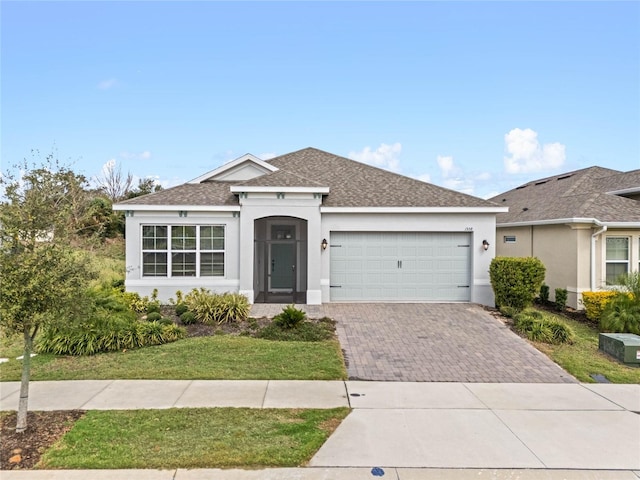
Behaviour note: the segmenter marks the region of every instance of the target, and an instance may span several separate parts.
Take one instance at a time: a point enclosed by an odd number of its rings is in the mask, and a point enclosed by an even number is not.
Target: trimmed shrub
[[[566,309],[566,304],[568,296],[568,291],[564,288],[555,288],[555,309],[561,312]]]
[[[573,343],[574,333],[570,326],[563,322],[553,316],[534,310],[526,310],[521,312],[514,317],[514,326],[517,331],[525,335],[529,340],[553,344]]]
[[[184,325],[188,325],[195,324],[197,321],[193,312],[187,311],[180,315],[180,319],[181,321]]]
[[[273,323],[278,326],[285,329],[290,329],[295,327],[304,320],[306,316],[305,312],[294,307],[294,305],[287,305],[280,314],[276,315],[273,319]]]
[[[607,304],[616,296],[617,292],[613,291],[587,291],[582,293],[582,302],[585,308],[586,315],[588,319],[596,321],[600,320],[601,317]]]
[[[188,307],[187,305],[183,303],[176,304],[175,311],[176,315],[180,317],[183,314],[188,311]]]
[[[160,313],[160,304],[158,303],[149,303],[146,310],[148,314],[155,313]]]
[[[540,291],[539,296],[542,303],[547,303],[549,300],[550,289],[549,286],[543,283],[540,288]]]
[[[162,316],[159,312],[158,312],[153,311],[146,316],[146,320],[149,322],[157,321],[161,320]]]
[[[532,257],[497,257],[492,260],[489,271],[492,287],[494,291],[496,304],[499,308],[506,307],[511,307],[519,311],[531,305],[543,282],[545,274],[545,267],[539,259]]]

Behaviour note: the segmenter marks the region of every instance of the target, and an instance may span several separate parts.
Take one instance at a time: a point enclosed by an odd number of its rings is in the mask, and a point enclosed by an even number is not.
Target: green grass
[[[640,368],[625,365],[598,350],[598,331],[589,326],[562,316],[554,316],[569,325],[575,333],[574,344],[553,345],[537,342],[532,342],[537,348],[582,382],[595,382],[590,374],[602,374],[613,383],[640,383]]]
[[[279,342],[243,337],[222,335],[218,336],[190,338],[163,345],[119,352],[77,357],[40,354],[32,359],[31,380],[144,379],[272,379],[326,380],[346,379],[346,372],[339,343],[335,340],[319,342]],[[0,380],[5,381],[16,381],[20,379],[21,362],[15,360],[16,356],[21,354],[19,338],[14,340],[3,339],[0,348],[0,356],[10,357],[10,362],[0,364]]]
[[[37,467],[43,469],[124,469],[133,468],[156,469],[192,468],[225,468],[292,467],[304,465],[314,454],[349,412],[347,408],[312,410],[220,408],[120,411],[90,411],[53,447],[45,453]]]

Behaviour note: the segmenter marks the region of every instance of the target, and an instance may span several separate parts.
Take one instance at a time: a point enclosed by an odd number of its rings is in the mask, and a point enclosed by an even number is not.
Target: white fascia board
[[[372,213],[376,214],[381,213],[504,213],[508,211],[508,207],[321,207],[321,213]]]
[[[274,172],[278,170],[275,166],[265,162],[252,154],[246,154],[219,167],[200,176],[188,182],[190,184],[198,184],[211,178],[221,174],[231,169],[244,162],[249,161],[270,172]]]
[[[606,192],[609,194],[616,195],[622,195],[640,193],[640,186],[636,186],[638,187],[634,187],[618,190]]]
[[[287,187],[283,186],[279,187],[275,186],[246,186],[238,185],[236,186],[231,186],[230,191],[235,194],[244,193],[312,193],[329,194],[329,187]]]
[[[597,226],[606,226],[610,228],[640,228],[640,222],[604,222],[594,218],[562,218],[558,219],[555,219],[532,221],[501,223],[496,224],[496,228],[507,227],[534,226],[545,225],[591,223]]]
[[[127,204],[115,204],[112,208],[116,211],[188,211],[192,212],[196,211],[217,212],[232,212],[241,210],[241,206],[192,205],[159,205]]]

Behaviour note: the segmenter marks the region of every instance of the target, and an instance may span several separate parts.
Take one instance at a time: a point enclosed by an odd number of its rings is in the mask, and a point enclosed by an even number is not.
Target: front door
[[[283,241],[287,243],[271,243],[270,250],[270,291],[285,291],[290,292],[294,291],[296,274],[295,269],[295,241]]]

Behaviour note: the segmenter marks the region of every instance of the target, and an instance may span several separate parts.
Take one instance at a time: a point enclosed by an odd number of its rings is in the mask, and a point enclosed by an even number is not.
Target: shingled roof
[[[497,214],[497,224],[524,223],[572,219],[593,219],[605,223],[640,222],[640,201],[618,195],[610,192],[640,188],[640,170],[625,172],[599,167],[591,167],[533,181],[489,199],[500,205],[509,207],[509,212]]]
[[[329,193],[323,196],[323,206],[330,207],[467,207],[494,208],[498,205],[488,201],[404,176],[313,148],[306,148],[301,150],[274,158],[266,162],[278,168],[276,172],[265,174],[247,181],[235,182],[208,180],[198,184],[187,184],[121,202],[121,206],[150,205],[156,206],[167,205],[181,206],[198,205],[225,206],[238,205],[238,198],[229,190],[233,185],[236,192],[243,186],[252,187],[316,187],[325,189],[329,186]]]

